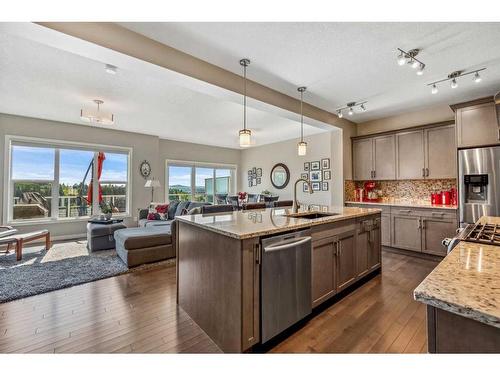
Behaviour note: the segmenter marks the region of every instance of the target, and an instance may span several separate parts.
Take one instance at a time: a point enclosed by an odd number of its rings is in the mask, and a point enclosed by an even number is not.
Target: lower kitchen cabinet
[[[346,225],[330,225],[318,226],[313,229],[312,254],[312,306],[316,307],[380,266],[380,215],[372,215],[365,225],[366,230],[358,237],[358,233],[361,223],[352,221]]]
[[[318,305],[330,298],[335,294],[335,285],[334,260],[337,243],[336,237],[330,237],[312,242],[312,291],[313,307]]]
[[[382,213],[381,218],[380,232],[381,236],[381,244],[384,246],[391,246],[391,217],[390,213],[388,214]]]
[[[357,276],[356,251],[355,234],[355,230],[354,230],[340,234],[337,242],[336,269],[337,276],[336,279],[336,288],[338,292],[344,289],[355,281]]]
[[[435,255],[446,256],[447,250],[441,243],[444,237],[448,237],[450,238],[454,236],[457,228],[457,220],[452,218],[426,217],[422,217],[422,252]]]
[[[421,250],[421,231],[420,218],[419,216],[415,216],[399,214],[395,214],[390,216],[392,221],[391,230],[391,235],[392,239],[391,246],[394,247],[408,250],[419,251]]]

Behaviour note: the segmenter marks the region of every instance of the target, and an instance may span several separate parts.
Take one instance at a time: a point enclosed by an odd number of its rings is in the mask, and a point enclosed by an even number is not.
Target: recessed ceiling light
[[[105,71],[110,74],[115,75],[117,72],[117,67],[109,64],[106,64],[105,67]]]

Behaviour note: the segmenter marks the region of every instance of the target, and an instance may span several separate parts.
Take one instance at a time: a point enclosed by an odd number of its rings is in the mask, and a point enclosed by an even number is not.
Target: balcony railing
[[[84,216],[92,216],[92,207],[86,204],[80,205],[77,204],[78,196],[59,196],[58,215],[59,218],[64,218]],[[119,212],[126,212],[126,195],[103,195],[103,200],[107,202],[111,202],[112,205],[117,208]],[[22,206],[21,198],[17,197],[14,197],[14,206]],[[52,197],[48,196],[49,197],[44,197],[47,201],[49,209],[51,206]],[[14,217],[14,219],[28,219],[23,217]],[[48,216],[50,216],[50,208],[48,211]]]

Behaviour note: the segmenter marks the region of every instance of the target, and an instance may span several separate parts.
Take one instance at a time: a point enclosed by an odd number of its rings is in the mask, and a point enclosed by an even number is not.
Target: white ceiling
[[[227,98],[208,95],[209,90],[203,84],[186,77],[173,77],[172,73],[144,62],[107,50],[106,54],[79,46],[81,53],[72,53],[79,48],[75,45],[83,42],[67,36],[61,42],[53,30],[43,29],[36,25],[16,25],[17,29],[4,25],[0,29],[0,112],[73,123],[85,126],[91,126],[79,120],[80,107],[94,105],[91,99],[102,99],[105,103],[101,109],[115,113],[115,129],[154,135],[164,138],[197,143],[235,148],[239,148],[237,133],[242,126],[243,110],[241,96],[227,94]],[[298,119],[297,115],[288,113],[282,116],[260,110],[248,108],[248,125],[253,131],[255,144],[260,145],[299,137],[300,123],[291,119]],[[104,61],[119,66],[118,74],[110,75],[104,71]],[[305,125],[305,135],[311,135],[325,131],[323,127]],[[39,33],[50,33],[41,38]],[[46,39],[47,43],[39,42]]]
[[[500,89],[500,23],[122,23],[123,26],[234,72],[240,73],[239,59],[246,56],[252,60],[248,73],[249,78],[295,97],[296,86],[307,85],[306,101],[327,110],[332,111],[350,101],[368,100],[368,112],[356,114],[350,119],[355,122],[361,122],[442,104],[450,104],[493,94]],[[431,95],[427,83],[444,78],[451,72],[457,70],[467,70],[486,67],[481,84],[474,84],[470,75],[459,81],[459,88],[451,90],[448,84],[442,87],[437,95]],[[396,51],[398,47],[408,51],[414,47],[422,50],[418,57],[428,66],[423,76],[417,76],[414,70],[407,66],[401,67],[396,64]]]

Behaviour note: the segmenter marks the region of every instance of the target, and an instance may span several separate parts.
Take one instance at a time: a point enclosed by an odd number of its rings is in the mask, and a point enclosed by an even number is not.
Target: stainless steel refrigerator
[[[500,216],[500,146],[489,147],[459,150],[458,161],[459,183],[459,218],[461,227],[474,223],[482,216]]]

